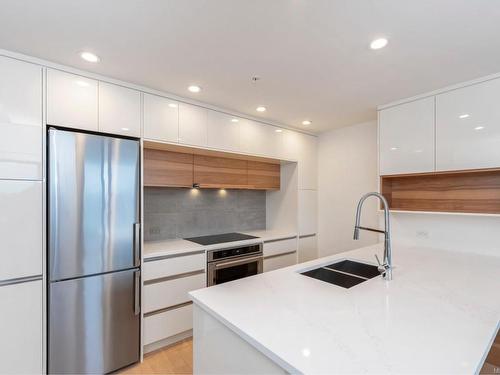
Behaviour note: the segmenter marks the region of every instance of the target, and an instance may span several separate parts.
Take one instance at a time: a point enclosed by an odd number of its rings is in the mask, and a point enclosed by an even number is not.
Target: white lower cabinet
[[[147,260],[143,266],[143,278],[145,281],[167,277],[206,269],[206,257],[204,252],[200,253],[155,260]]]
[[[281,240],[266,242],[263,245],[263,254],[264,258],[263,263],[263,271],[265,272],[289,266],[297,263],[297,238],[290,238]]]
[[[319,258],[318,257],[317,240],[317,235],[310,235],[299,238],[298,261],[300,263]]]
[[[30,276],[42,275],[42,222],[43,218],[42,207],[42,181],[28,181],[0,180],[0,205],[2,212],[0,216],[0,236],[1,240],[0,253],[0,281],[5,280]]]
[[[0,374],[39,374],[43,372],[43,364],[42,355],[43,351],[42,336],[43,329],[42,316],[42,280],[0,286],[0,299],[1,303],[0,316]]]
[[[191,291],[202,288],[206,286],[206,276],[205,271],[191,276],[181,277],[145,285],[144,290],[144,299],[145,297],[144,309],[145,313],[180,304],[190,301],[188,293]]]
[[[181,307],[172,309],[159,313],[146,316],[144,322],[144,344],[148,345],[192,329],[193,325],[193,320],[192,303]]]
[[[263,265],[263,271],[266,272],[271,271],[289,266],[297,264],[297,252],[292,252],[270,257],[268,258],[264,258]]]
[[[299,230],[299,235],[308,235],[317,233],[317,190],[299,190],[298,197],[298,208]]]

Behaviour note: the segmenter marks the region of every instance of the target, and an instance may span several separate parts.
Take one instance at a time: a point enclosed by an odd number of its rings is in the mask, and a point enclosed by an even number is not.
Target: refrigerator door
[[[59,280],[131,268],[139,265],[139,208],[140,150],[139,141],[60,130],[51,128],[49,132],[48,202],[49,218],[49,268],[50,280]]]
[[[48,365],[49,373],[58,374],[68,373],[77,374],[89,373],[98,374],[107,373],[139,361],[140,331],[140,316],[137,307],[139,301],[140,279],[138,270],[128,270],[113,273],[51,283],[49,293],[50,302],[49,317],[49,342]]]

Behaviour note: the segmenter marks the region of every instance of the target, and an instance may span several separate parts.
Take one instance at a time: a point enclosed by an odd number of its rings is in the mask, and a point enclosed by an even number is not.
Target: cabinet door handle
[[[141,270],[140,272],[139,270],[134,272],[134,314],[138,316],[141,310],[140,305],[140,276]]]
[[[139,223],[134,223],[133,226],[134,231],[133,236],[133,249],[134,263],[134,267],[139,267],[140,265],[140,247],[141,242],[140,240],[141,228],[141,224]]]

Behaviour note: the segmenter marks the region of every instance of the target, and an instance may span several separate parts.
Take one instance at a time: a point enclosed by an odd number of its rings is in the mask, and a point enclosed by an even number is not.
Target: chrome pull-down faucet
[[[387,201],[384,196],[376,192],[371,192],[362,196],[357,206],[355,226],[353,240],[359,240],[359,230],[365,230],[384,234],[384,254],[383,263],[381,264],[377,256],[375,256],[379,265],[378,268],[385,280],[392,280],[392,260],[391,237],[389,210],[389,206]],[[360,225],[362,207],[365,200],[372,196],[377,197],[382,202],[384,211],[384,217],[385,227],[383,231],[379,229],[364,227]]]

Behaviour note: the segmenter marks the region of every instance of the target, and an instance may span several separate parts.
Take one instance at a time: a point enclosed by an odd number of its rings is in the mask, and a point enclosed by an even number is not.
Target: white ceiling
[[[300,128],[303,119],[311,119],[314,123],[308,129],[319,132],[329,129],[374,119],[376,105],[500,71],[500,2],[494,0],[180,0],[0,0],[0,47],[158,89]],[[92,50],[103,59],[98,65],[92,65],[81,60],[77,54],[83,50]],[[367,45],[377,36],[387,36],[390,44],[384,49],[372,52]],[[204,90],[199,94],[190,94],[185,88],[192,83],[200,84]],[[254,109],[261,103],[269,108],[265,114],[259,115]],[[250,82],[253,75],[262,77],[256,86]]]

